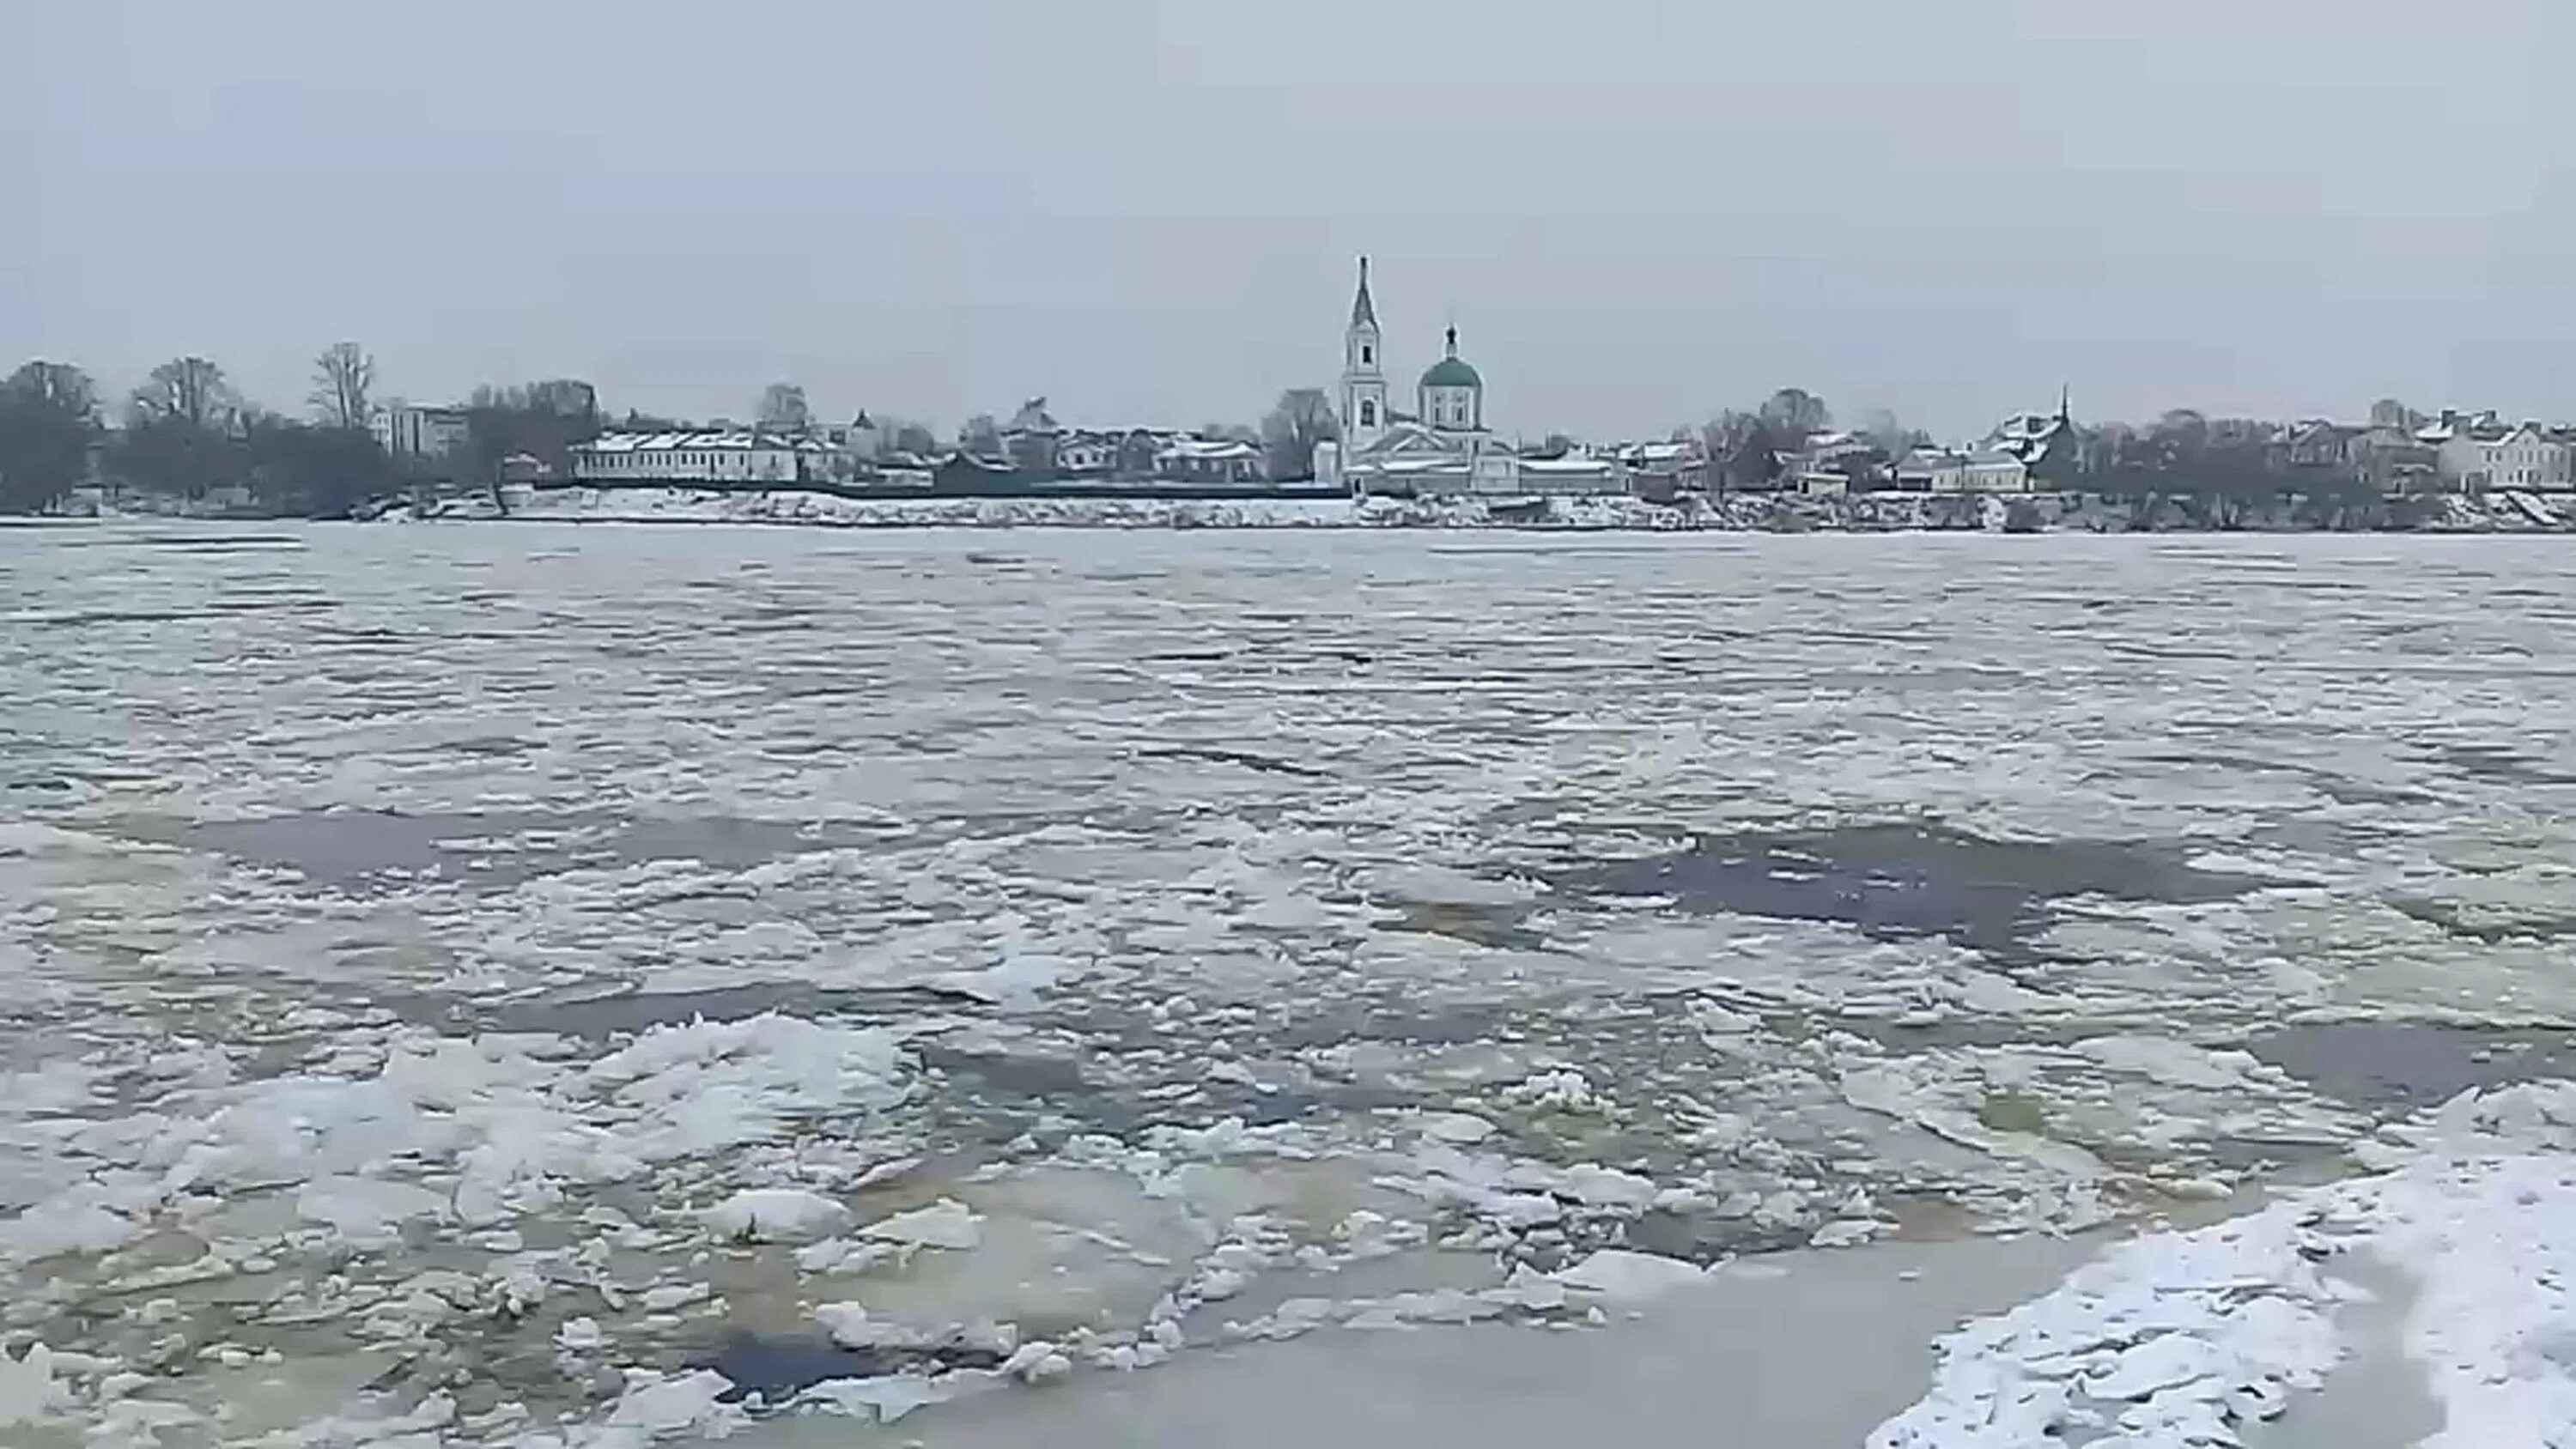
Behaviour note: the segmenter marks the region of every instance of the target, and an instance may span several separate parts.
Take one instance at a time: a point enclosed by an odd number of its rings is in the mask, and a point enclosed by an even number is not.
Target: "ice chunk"
[[[1643,1211],[1652,1204],[1658,1193],[1656,1184],[1644,1177],[1595,1164],[1578,1164],[1564,1170],[1558,1188],[1589,1206]]]
[[[354,1240],[372,1240],[390,1237],[405,1221],[438,1216],[449,1206],[447,1197],[411,1184],[354,1176],[321,1177],[306,1185],[297,1195],[296,1212],[302,1219],[327,1225]]]
[[[0,1253],[31,1261],[68,1253],[101,1253],[120,1247],[141,1231],[132,1220],[95,1203],[65,1197],[32,1207],[0,1226]]]
[[[699,1370],[668,1377],[641,1371],[630,1383],[607,1419],[610,1426],[636,1429],[654,1435],[673,1433],[704,1424],[723,1415],[719,1397],[732,1389],[732,1381],[710,1370]]]
[[[1691,1262],[1660,1255],[1620,1249],[1602,1249],[1554,1275],[1569,1288],[1596,1295],[1615,1303],[1640,1302],[1682,1286],[1705,1281],[1706,1272]]]
[[[1080,963],[1066,957],[1020,952],[985,970],[949,973],[932,979],[935,984],[985,1002],[998,1005],[1024,1005],[1078,970]]]
[[[702,1215],[702,1220],[710,1231],[724,1237],[756,1241],[798,1241],[823,1236],[840,1226],[849,1217],[848,1210],[837,1202],[806,1190],[773,1188],[742,1190]]]
[[[893,1423],[921,1406],[942,1401],[950,1395],[947,1389],[932,1379],[917,1375],[891,1375],[868,1378],[827,1380],[807,1387],[793,1402],[799,1407],[814,1408],[858,1418],[873,1417],[882,1423]]]
[[[558,1346],[570,1352],[588,1352],[603,1347],[605,1336],[599,1324],[593,1318],[576,1316],[565,1320],[559,1327],[554,1339]]]
[[[2208,1341],[2177,1333],[2151,1338],[2120,1351],[2106,1371],[2082,1381],[2084,1391],[2097,1400],[2143,1400],[2165,1388],[2235,1371],[2235,1363]]]
[[[876,1221],[857,1230],[863,1237],[924,1247],[963,1250],[975,1248],[982,1241],[982,1218],[960,1202],[944,1197],[933,1204]]]
[[[13,1360],[4,1349],[0,1349],[0,1426],[34,1424],[48,1417],[53,1409],[64,1402],[66,1392],[54,1379],[54,1354],[40,1341],[30,1346],[22,1357]]]
[[[840,1346],[846,1348],[868,1348],[890,1343],[908,1343],[914,1335],[900,1325],[873,1318],[862,1304],[855,1302],[837,1302],[818,1305],[812,1311],[813,1320]]]
[[[1492,1135],[1496,1129],[1492,1122],[1480,1116],[1459,1112],[1438,1112],[1427,1115],[1421,1124],[1425,1135],[1439,1141],[1462,1145],[1479,1142]]]
[[[1053,1344],[1044,1340],[1034,1340],[1020,1346],[1001,1366],[1002,1373],[1030,1384],[1040,1384],[1058,1381],[1070,1374],[1071,1360]]]

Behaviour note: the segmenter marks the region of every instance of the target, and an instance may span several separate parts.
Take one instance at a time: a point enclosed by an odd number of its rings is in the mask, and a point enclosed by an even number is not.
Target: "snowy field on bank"
[[[1772,495],[1687,498],[1672,506],[1630,497],[1557,498],[1505,506],[1482,500],[1396,500],[850,499],[819,493],[577,488],[517,493],[509,517],[525,521],[764,523],[866,528],[1065,527],[1132,529],[1410,528],[1587,531],[2005,531],[2015,501],[1998,496],[1867,495],[1838,499]],[[2553,532],[2576,526],[2567,498],[2511,492],[2482,498],[2445,497],[2414,527],[2435,532]],[[2083,495],[2041,494],[2026,499],[2036,525],[2051,532],[2126,532],[2141,526],[2132,508]],[[491,519],[501,516],[487,496],[440,501],[423,515],[404,505],[388,518]],[[2229,525],[2247,531],[2300,531],[2320,526],[2284,510],[2254,511]],[[2192,526],[2170,508],[2157,526],[2182,531]]]
[[[829,1434],[936,1397],[882,1432],[927,1441],[1168,1378],[1174,1424],[1195,1384],[1255,1380],[1377,1336],[1567,1353],[1568,1378],[1700,1291],[1777,1281],[1834,1336],[1830,1265],[1918,1254],[1923,1312],[1868,1331],[1868,1404],[1974,1445],[2052,1413],[2161,1414],[2336,1401],[2326,1354],[2431,1355],[2423,1394],[2488,1427],[2553,1393],[2560,1096],[2511,1090],[2427,1127],[2457,1093],[2569,1077],[2576,925],[2576,570],[2547,541],[2398,539],[1581,538],[527,527],[504,529],[93,527],[0,535],[0,689],[0,1263],[1,1443],[291,1449],[680,1442],[759,1411],[745,1435]],[[2166,1239],[2067,1281],[2063,1233],[2117,1239],[2255,1198],[2290,1202],[2185,1252]],[[2344,1298],[2384,1270],[2432,1275],[2393,1328]],[[1939,1329],[2037,1295],[2028,1313],[1932,1350]],[[2107,1410],[2056,1391],[2105,1378],[2144,1396]]]

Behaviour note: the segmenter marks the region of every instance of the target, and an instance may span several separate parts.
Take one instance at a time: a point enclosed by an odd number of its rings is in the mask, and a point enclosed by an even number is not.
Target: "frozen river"
[[[1477,1319],[1580,1326],[1616,1294],[1561,1271],[1608,1247],[1687,1259],[2204,1216],[2230,1195],[2349,1175],[2355,1146],[2465,1088],[2568,1075],[2576,981],[2576,560],[2554,541],[811,532],[538,526],[0,533],[0,1346],[53,1356],[36,1442],[193,1445],[492,1444],[652,1422],[711,1379],[773,1399],[861,1379],[842,1409],[1009,1359],[1022,1377],[1089,1376],[1308,1329]]]

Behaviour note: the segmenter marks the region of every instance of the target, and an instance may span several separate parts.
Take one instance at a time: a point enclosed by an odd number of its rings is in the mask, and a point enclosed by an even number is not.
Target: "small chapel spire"
[[[1458,356],[1458,331],[1453,322],[1446,330],[1446,357],[1453,359]]]
[[[1359,278],[1351,315],[1351,326],[1355,328],[1364,326],[1374,328],[1378,326],[1370,285],[1370,262],[1366,254],[1358,258]]]

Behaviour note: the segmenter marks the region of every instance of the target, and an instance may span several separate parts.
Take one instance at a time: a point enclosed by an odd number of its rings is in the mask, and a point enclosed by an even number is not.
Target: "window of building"
[[[1359,413],[1362,426],[1372,427],[1376,425],[1377,419],[1376,405],[1373,400],[1363,400],[1360,405]]]
[[[1363,343],[1361,347],[1361,361],[1363,365],[1373,365],[1373,346]]]

